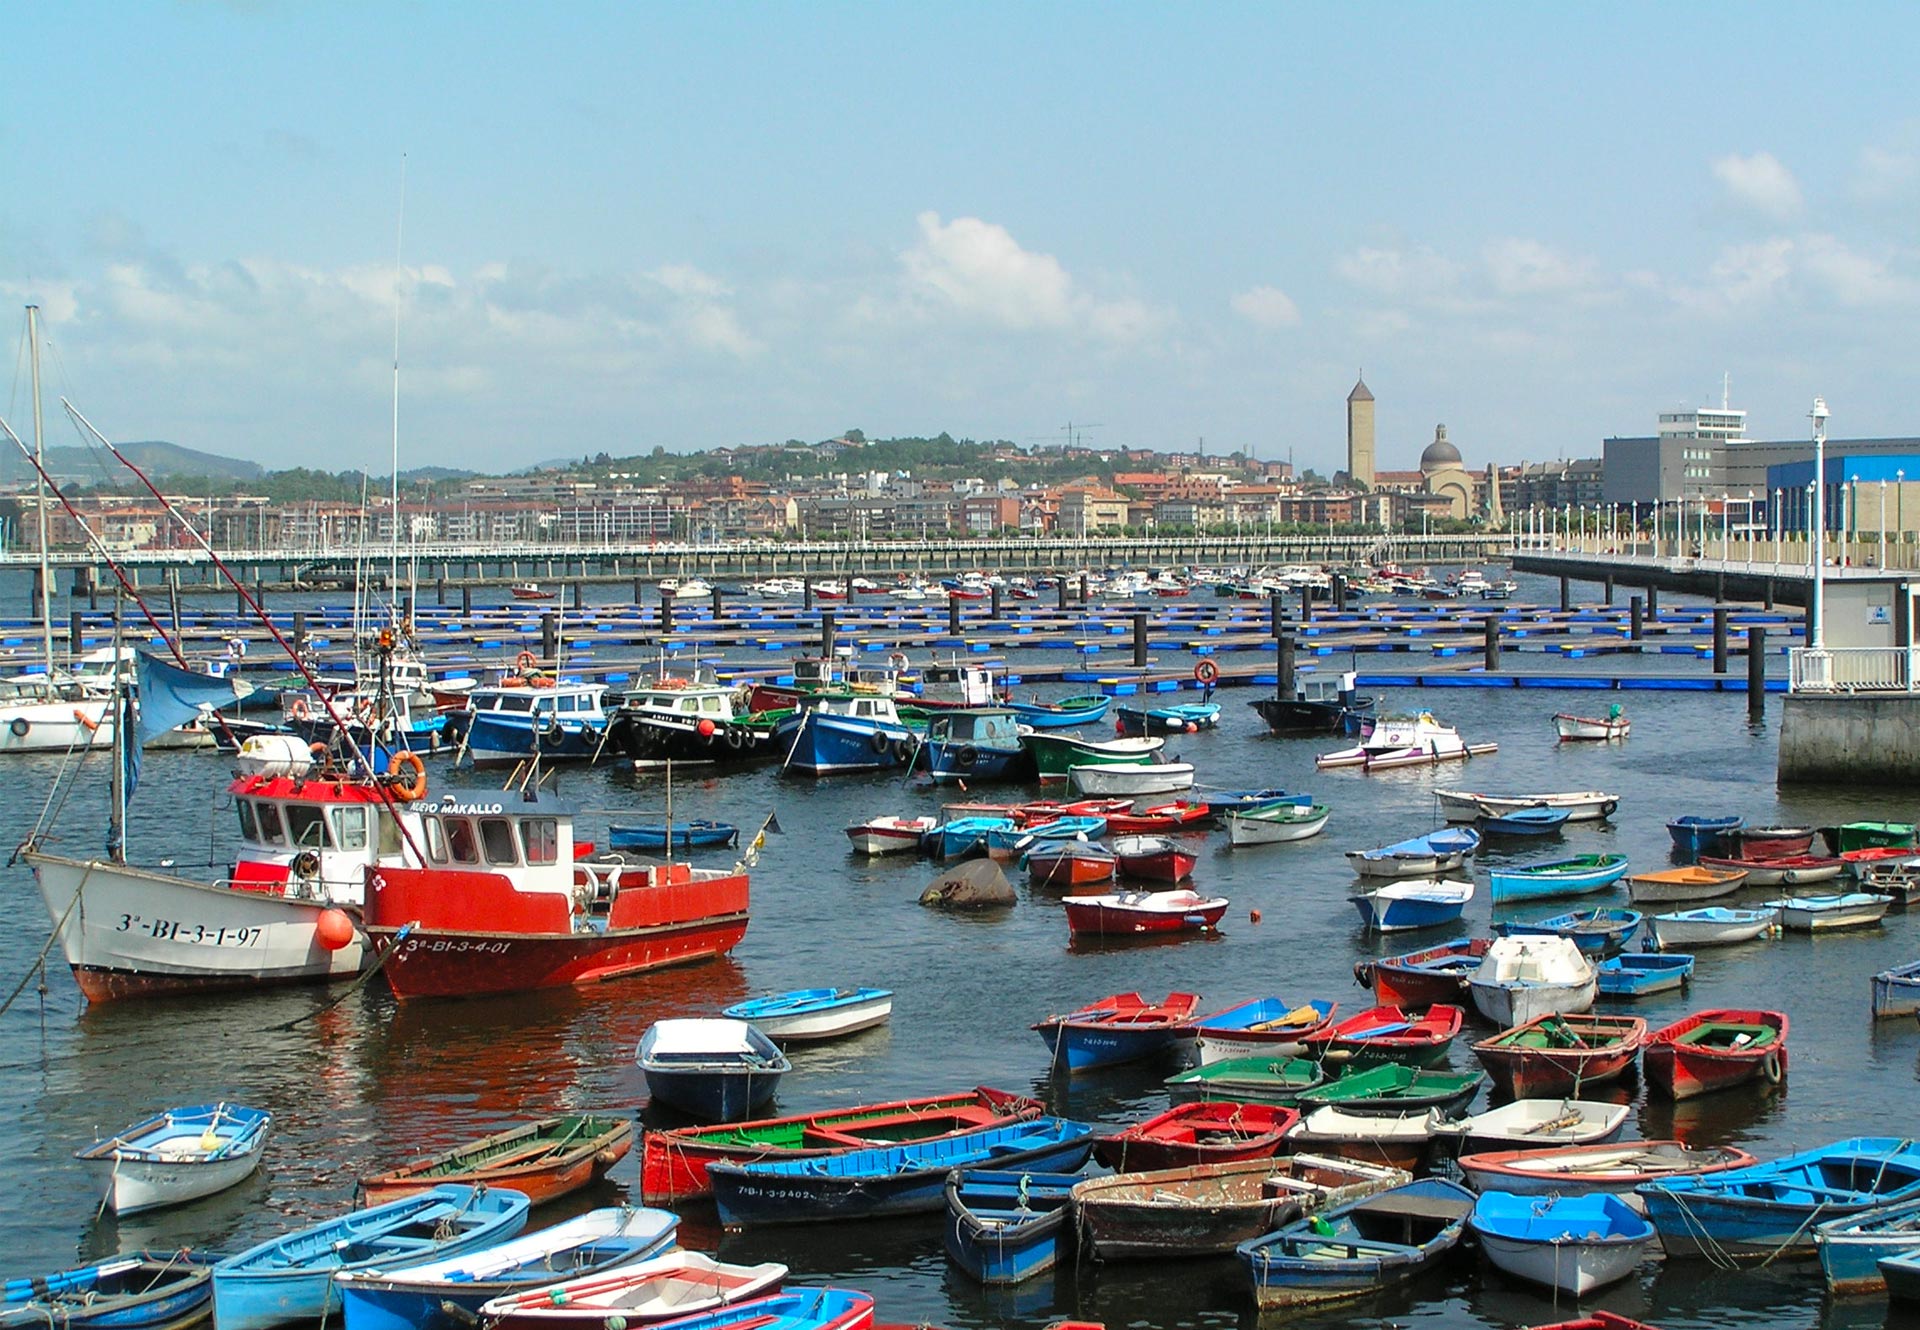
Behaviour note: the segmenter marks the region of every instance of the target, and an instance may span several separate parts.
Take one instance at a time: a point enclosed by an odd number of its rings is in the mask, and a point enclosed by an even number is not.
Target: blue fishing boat
[[[213,1274],[214,1319],[220,1330],[256,1330],[294,1320],[311,1322],[340,1310],[340,1296],[336,1276],[348,1271],[416,1264],[480,1249],[514,1236],[524,1227],[531,1201],[523,1192],[445,1184],[407,1198],[355,1212],[272,1239],[216,1263]]]
[[[955,1170],[945,1184],[946,1223],[944,1232],[946,1252],[953,1263],[978,1282],[994,1286],[1017,1283],[1055,1267],[1072,1236],[1070,1192],[1080,1178],[1075,1173],[1008,1171],[996,1168]]]
[[[1560,831],[1571,816],[1569,809],[1542,806],[1516,809],[1483,819],[1477,824],[1484,835],[1519,837],[1552,835]]]
[[[1828,1291],[1837,1295],[1878,1292],[1888,1285],[1881,1264],[1890,1258],[1904,1258],[1920,1252],[1920,1200],[1912,1200],[1873,1208],[1814,1226],[1814,1239]]]
[[[187,1251],[136,1251],[51,1275],[7,1280],[0,1288],[0,1327],[15,1330],[169,1330],[204,1318],[212,1293],[213,1257]]]
[[[1590,910],[1565,912],[1540,921],[1496,921],[1491,925],[1498,936],[1555,935],[1571,939],[1582,952],[1598,957],[1620,950],[1643,923],[1644,917],[1640,912],[1618,907],[1598,907]]]
[[[961,708],[937,711],[928,718],[927,737],[913,760],[915,767],[923,767],[935,783],[971,780],[1020,779],[1031,773],[1027,751],[1020,741],[1015,714],[1006,708]]]
[[[988,833],[995,831],[1011,830],[1016,826],[1012,818],[998,816],[969,816],[950,820],[926,834],[938,856],[944,858],[959,858],[986,851]]]
[[[1015,713],[1019,723],[1038,730],[1066,728],[1097,722],[1104,718],[1112,700],[1104,695],[1082,695],[1052,703],[1030,702],[1025,703],[1010,699],[1004,705]]]
[[[1041,1117],[926,1141],[800,1159],[753,1162],[715,1161],[707,1169],[720,1219],[728,1230],[767,1224],[815,1222],[937,1211],[942,1207],[946,1178],[952,1170],[983,1165],[1009,1171],[1073,1172],[1091,1157],[1095,1127],[1055,1117]]]
[[[536,672],[473,688],[469,698],[464,746],[476,764],[499,764],[537,756],[542,760],[592,760],[600,750],[609,718],[604,705],[606,683],[557,678]]]
[[[1413,879],[1401,881],[1350,897],[1369,929],[1382,932],[1410,930],[1457,923],[1475,891],[1472,881]]]
[[[469,1330],[484,1303],[523,1290],[609,1271],[643,1261],[674,1247],[679,1216],[664,1210],[623,1206],[596,1209],[557,1224],[474,1251],[418,1265],[342,1272],[336,1278],[348,1330]]]
[[[1629,1277],[1647,1256],[1657,1241],[1651,1224],[1620,1197],[1606,1193],[1583,1195],[1523,1195],[1495,1190],[1481,1193],[1468,1223],[1491,1264],[1510,1275],[1578,1297]]]
[[[1920,1143],[1893,1137],[1854,1137],[1780,1159],[1728,1171],[1641,1184],[1637,1190],[1669,1256],[1750,1259],[1815,1255],[1814,1222],[1842,1219],[1879,1206],[1920,1198]]]
[[[1692,954],[1672,953],[1623,952],[1597,965],[1598,996],[1620,999],[1631,999],[1687,987],[1695,968]]]
[[[1259,1310],[1339,1301],[1358,1297],[1409,1279],[1431,1266],[1458,1244],[1475,1203],[1474,1194],[1452,1182],[1428,1177],[1332,1208],[1240,1245],[1236,1251],[1250,1277]]]
[[[891,695],[869,692],[834,691],[816,693],[801,699],[801,709],[782,719],[775,728],[775,745],[786,745],[787,769],[817,776],[844,772],[888,769],[907,765],[918,742],[916,734],[900,719]]]
[[[1667,827],[1675,849],[1685,854],[1696,856],[1707,851],[1723,838],[1744,826],[1744,818],[1736,815],[1712,816],[1686,815],[1668,821]]]
[[[792,1064],[770,1039],[745,1021],[719,1018],[678,1018],[658,1021],[643,1036],[636,1055],[652,1097],[683,1112],[714,1122],[739,1121],[755,1115],[771,1101],[780,1079]]]
[[[1544,899],[1593,893],[1607,889],[1625,875],[1628,865],[1627,856],[1618,854],[1587,854],[1540,861],[1490,871],[1490,898],[1495,905],[1513,901]]]
[[[1152,708],[1122,704],[1115,708],[1118,731],[1123,734],[1189,733],[1216,728],[1221,710],[1220,704],[1212,702],[1174,704]]]
[[[1242,812],[1283,802],[1310,807],[1313,801],[1311,793],[1291,793],[1279,788],[1244,789],[1213,791],[1202,798],[1213,818],[1220,819],[1230,812],[1238,811]]]
[[[1200,999],[1196,994],[1172,991],[1162,1003],[1150,1003],[1136,991],[1108,996],[1066,1015],[1051,1016],[1032,1026],[1050,1048],[1053,1069],[1073,1073],[1157,1056],[1182,1041],[1193,1037],[1193,1020]]]
[[[672,825],[672,848],[681,850],[719,847],[737,843],[740,830],[737,825],[709,820],[675,821]],[[609,824],[608,845],[613,850],[663,850],[667,848],[668,830],[666,823],[643,824]]]
[[[883,1024],[890,1018],[893,993],[886,989],[870,987],[801,989],[744,1001],[724,1008],[722,1014],[730,1019],[748,1022],[774,1041],[796,1042],[830,1039]]]
[[[1474,828],[1449,826],[1427,834],[1373,849],[1347,852],[1346,858],[1356,874],[1364,878],[1430,878],[1461,868],[1480,846],[1480,835]]]
[[[989,829],[986,834],[986,844],[989,855],[1002,858],[1018,855],[1044,843],[1078,840],[1095,840],[1106,833],[1108,819],[1098,816],[1066,816],[1032,826]]]

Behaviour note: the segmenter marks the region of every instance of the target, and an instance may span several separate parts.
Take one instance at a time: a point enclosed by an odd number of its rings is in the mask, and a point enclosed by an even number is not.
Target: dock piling
[[[1610,607],[1614,604],[1615,582],[1613,575],[1609,574],[1602,579],[1603,605]]]
[[[572,584],[572,608],[577,611],[583,609],[584,582],[577,581]]]
[[[1657,621],[1659,612],[1658,588],[1650,582],[1646,588],[1647,606],[1647,615],[1650,620]]]
[[[821,620],[820,654],[825,659],[831,660],[835,654],[836,644],[836,618],[833,609],[822,609]]]
[[[1283,595],[1278,592],[1270,592],[1268,599],[1269,611],[1269,626],[1271,634],[1277,639],[1284,636],[1286,616]]]
[[[1133,665],[1137,668],[1145,668],[1148,663],[1148,614],[1144,611],[1134,611],[1133,616]]]
[[[1764,719],[1766,707],[1765,698],[1765,628],[1760,625],[1751,625],[1746,628],[1747,650],[1747,713],[1750,722],[1758,722]]]
[[[69,631],[69,651],[71,656],[76,657],[81,653],[83,640],[84,611],[75,609],[70,612]]]
[[[1488,673],[1499,670],[1501,649],[1499,631],[1499,621],[1497,616],[1490,614],[1483,619],[1483,646],[1484,668]]]
[[[1644,639],[1644,605],[1643,596],[1633,594],[1629,599],[1629,640],[1638,642]]]
[[[1293,698],[1295,694],[1295,644],[1292,636],[1283,633],[1278,636],[1277,664],[1277,695],[1282,698]]]
[[[1570,578],[1564,575],[1559,578],[1559,607],[1562,613],[1569,612],[1572,608],[1570,584]]]
[[[1713,674],[1724,675],[1727,671],[1729,609],[1724,605],[1714,605],[1713,610],[1713,636],[1712,640]]]
[[[472,610],[472,588],[470,583],[461,583],[461,612],[464,617],[470,615]]]
[[[997,624],[1002,618],[1003,588],[1000,582],[993,582],[990,587],[990,619]]]
[[[1063,611],[1068,607],[1068,578],[1062,574],[1056,581],[1056,608]]]
[[[958,636],[961,631],[961,601],[959,597],[949,594],[948,599],[948,631],[950,636]]]
[[[552,661],[557,671],[560,663],[556,658],[558,649],[557,626],[557,615],[552,611],[543,611],[540,621],[541,660]]]

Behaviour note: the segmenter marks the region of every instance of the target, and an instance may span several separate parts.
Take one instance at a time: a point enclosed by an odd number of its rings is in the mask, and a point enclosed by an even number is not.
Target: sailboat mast
[[[127,685],[121,666],[123,596],[116,587],[113,615],[112,681],[110,709],[104,722],[113,725],[112,766],[111,770],[108,851],[113,863],[126,863],[125,818],[127,796],[126,781],[126,744],[137,741],[137,736],[129,733],[131,709],[127,702]]]
[[[53,633],[51,618],[51,578],[48,554],[48,500],[44,472],[44,433],[41,388],[40,348],[37,327],[39,307],[29,303],[26,307],[30,357],[32,407],[36,472],[36,516],[39,582],[38,612],[42,631],[44,661],[48,682],[52,683],[54,658]]]
[[[400,363],[400,335],[403,273],[401,262],[404,228],[404,205],[406,156],[403,152],[400,188],[400,202],[396,227],[396,244],[393,324],[392,415],[392,469],[391,478],[392,524],[390,534],[390,560],[388,590],[389,600],[397,600],[399,592],[398,565],[400,515],[399,440]],[[397,604],[394,609],[397,618]]]

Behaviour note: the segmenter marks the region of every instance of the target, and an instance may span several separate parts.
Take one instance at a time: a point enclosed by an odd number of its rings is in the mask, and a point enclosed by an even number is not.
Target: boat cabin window
[[[573,712],[579,709],[581,699],[575,695],[564,695],[554,699],[558,712]]]
[[[727,710],[725,697],[717,694],[706,696],[700,700],[700,707],[704,711],[716,714],[724,714]]]
[[[504,711],[524,713],[533,710],[533,698],[515,695],[504,695],[498,698],[497,706],[499,710]]]
[[[536,715],[553,715],[556,699],[550,696],[546,696],[535,700],[532,709]]]
[[[487,863],[494,866],[517,866],[519,861],[516,843],[511,823],[507,818],[481,818],[479,825]]]
[[[346,850],[365,850],[367,843],[367,809],[359,806],[333,808],[331,811],[334,839],[339,848]]]
[[[531,865],[555,863],[558,858],[557,820],[552,818],[524,818],[519,821],[526,862]]]
[[[256,809],[259,827],[259,841],[270,844],[285,844],[285,839],[280,814],[276,805],[266,801],[259,801]]]
[[[450,817],[442,816],[423,819],[428,831],[429,854],[438,861],[465,864],[477,864],[479,860],[479,847],[471,821],[464,817]],[[435,841],[443,842],[436,847]]]
[[[690,697],[682,697],[679,702],[679,709],[684,712],[691,713],[696,713],[700,707],[698,699]]]
[[[383,857],[399,856],[403,843],[398,822],[392,814],[382,810],[377,814],[378,828],[378,854]]]
[[[249,841],[258,841],[257,825],[251,800],[237,798],[235,802],[240,824],[242,839]]]
[[[319,808],[308,804],[290,803],[285,810],[290,842],[297,847],[319,849],[327,846],[324,811]]]

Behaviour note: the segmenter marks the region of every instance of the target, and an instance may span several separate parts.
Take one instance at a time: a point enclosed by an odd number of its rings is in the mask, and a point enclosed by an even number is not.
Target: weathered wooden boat
[[[865,1149],[821,1157],[741,1163],[721,1161],[710,1164],[708,1172],[719,1217],[726,1228],[865,1218],[940,1210],[946,1177],[954,1170],[983,1165],[1009,1171],[1072,1172],[1082,1167],[1091,1154],[1094,1127],[1044,1115],[1035,1119],[917,1143]]]
[[[1232,810],[1225,815],[1229,845],[1236,848],[1264,844],[1283,843],[1311,838],[1324,830],[1330,813],[1326,806],[1310,804],[1276,803],[1245,810]]]
[[[1321,769],[1357,767],[1370,771],[1439,764],[1446,761],[1460,760],[1497,751],[1497,743],[1467,744],[1454,728],[1440,724],[1429,711],[1412,715],[1383,716],[1374,721],[1359,745],[1319,756],[1315,765]]]
[[[1871,848],[1913,848],[1916,844],[1916,827],[1912,824],[1888,822],[1858,821],[1831,827],[1820,827],[1819,833],[1833,854],[1842,855],[1852,851]]]
[[[1788,855],[1753,858],[1739,858],[1703,854],[1696,859],[1699,866],[1726,871],[1743,871],[1746,875],[1745,886],[1811,885],[1836,879],[1847,869],[1847,862],[1836,856]]]
[[[593,1210],[558,1224],[476,1250],[417,1264],[343,1271],[334,1276],[346,1324],[356,1330],[464,1330],[475,1323],[483,1305],[495,1298],[555,1283],[556,1277],[583,1278],[634,1265],[672,1248],[680,1220],[669,1211],[622,1207]]]
[[[1213,820],[1214,815],[1205,802],[1176,800],[1108,814],[1108,831],[1115,835],[1165,835],[1204,832]]]
[[[1174,883],[1185,881],[1198,863],[1198,856],[1165,836],[1117,836],[1110,845],[1122,876]]]
[[[1881,971],[1873,976],[1871,986],[1871,1011],[1875,1019],[1916,1015],[1920,1010],[1920,961],[1913,961]]]
[[[1155,707],[1121,704],[1115,707],[1116,731],[1123,734],[1171,733],[1191,733],[1216,728],[1222,706],[1215,702],[1190,703],[1178,703]]]
[[[525,1226],[530,1203],[526,1195],[509,1189],[446,1185],[281,1235],[216,1263],[213,1273],[214,1318],[221,1330],[259,1330],[291,1320],[313,1321],[340,1310],[339,1273],[421,1263],[480,1249],[514,1236]]]
[[[1296,1103],[1299,1093],[1323,1082],[1327,1075],[1321,1062],[1302,1057],[1250,1056],[1209,1063],[1172,1075],[1163,1083],[1173,1103],[1206,1102],[1253,1103],[1287,1105]]]
[[[1308,1111],[1289,1134],[1289,1148],[1296,1152],[1333,1155],[1400,1169],[1417,1174],[1423,1171],[1432,1150],[1435,1126],[1443,1117],[1430,1109],[1417,1109],[1396,1113],[1357,1113],[1338,1106],[1325,1106]]]
[[[1445,1062],[1453,1041],[1462,1027],[1465,1013],[1457,1006],[1437,1003],[1418,1015],[1394,1006],[1378,1006],[1356,1014],[1301,1039],[1306,1055],[1320,1060],[1362,1067],[1391,1062],[1431,1068]]]
[[[205,1319],[212,1294],[213,1257],[189,1250],[171,1251],[135,1251],[57,1273],[7,1280],[0,1287],[0,1327],[16,1330],[176,1330]]]
[[[1685,988],[1691,981],[1694,969],[1694,956],[1686,953],[1668,953],[1627,952],[1601,961],[1596,968],[1598,987],[1597,998],[1634,999],[1662,992]]]
[[[1051,1269],[1059,1262],[1072,1237],[1070,1194],[1079,1177],[1072,1173],[969,1169],[952,1171],[945,1182],[945,1249],[950,1260],[971,1278],[986,1285],[1013,1285]]]
[[[874,856],[920,851],[924,838],[938,826],[938,819],[931,816],[905,817],[886,815],[847,827],[846,832],[856,852]]]
[[[1493,1191],[1480,1194],[1468,1223],[1489,1262],[1508,1275],[1578,1297],[1625,1279],[1649,1256],[1657,1241],[1653,1227],[1642,1215],[1617,1196],[1604,1193],[1579,1196],[1532,1196]]]
[[[1476,968],[1491,943],[1491,938],[1462,939],[1402,955],[1361,961],[1354,966],[1356,982],[1372,989],[1377,1002],[1384,1006],[1396,1006],[1413,1012],[1439,1003],[1462,1004],[1467,997],[1467,976]]]
[[[1202,895],[1190,889],[1150,892],[1121,891],[1096,895],[1069,896],[1063,902],[1070,932],[1075,937],[1120,937],[1163,936],[1181,933],[1211,931],[1219,922],[1231,902],[1226,897]]]
[[[1777,909],[1782,928],[1790,931],[1823,932],[1877,926],[1888,911],[1892,902],[1888,896],[1869,892],[1850,892],[1824,895],[1794,896],[1763,902],[1763,908]]]
[[[1520,1099],[1478,1114],[1435,1122],[1434,1135],[1456,1153],[1487,1152],[1523,1148],[1539,1149],[1597,1144],[1616,1139],[1632,1109],[1626,1104],[1552,1097]]]
[[[1814,1226],[1881,1206],[1920,1198],[1920,1147],[1907,1138],[1854,1137],[1774,1160],[1724,1172],[1664,1179],[1643,1184],[1636,1190],[1670,1257],[1705,1257],[1717,1261],[1790,1259],[1815,1255]]]
[[[1589,1011],[1597,994],[1597,977],[1592,963],[1571,940],[1555,936],[1496,938],[1467,982],[1475,1009],[1500,1028],[1512,1028],[1548,1014]]]
[[[1920,1252],[1920,1198],[1878,1206],[1840,1218],[1818,1223],[1812,1233],[1828,1292],[1835,1295],[1878,1293],[1887,1288],[1880,1262]]]
[[[1376,704],[1373,696],[1357,694],[1357,673],[1350,671],[1335,676],[1301,671],[1295,674],[1293,698],[1278,695],[1249,702],[1273,735],[1286,736],[1334,734],[1358,734],[1371,718]]]
[[[1475,1197],[1456,1184],[1439,1179],[1419,1179],[1328,1210],[1241,1245],[1236,1252],[1250,1276],[1257,1305],[1262,1310],[1334,1302],[1359,1297],[1406,1280],[1429,1268],[1458,1244]]]
[[[1496,905],[1518,901],[1556,898],[1594,893],[1610,887],[1627,873],[1627,857],[1619,854],[1584,854],[1493,869],[1489,875],[1490,900]]]
[[[1198,994],[1171,991],[1163,1002],[1150,1003],[1137,992],[1110,995],[1065,1015],[1052,1016],[1032,1026],[1051,1050],[1053,1069],[1072,1073],[1155,1056],[1192,1036],[1193,1018],[1199,1002]]]
[[[1622,712],[1618,704],[1614,704],[1606,717],[1586,717],[1573,713],[1556,713],[1553,719],[1559,741],[1603,741],[1623,739],[1630,734],[1631,722]]]
[[[642,1198],[649,1203],[668,1203],[708,1195],[707,1166],[720,1159],[749,1162],[771,1159],[812,1158],[876,1146],[924,1141],[1039,1117],[1045,1109],[1038,1099],[981,1086],[964,1093],[881,1102],[808,1114],[730,1124],[649,1131],[643,1137],[640,1176]]]
[[[722,1009],[724,1017],[749,1023],[777,1043],[818,1041],[836,1038],[884,1024],[890,1017],[893,995],[890,990],[872,987],[802,989],[743,1001]]]
[[[1164,739],[1157,736],[1126,737],[1107,741],[1083,739],[1073,735],[1050,733],[1022,733],[1022,744],[1032,754],[1041,783],[1058,783],[1068,780],[1069,768],[1076,765],[1138,765],[1152,762],[1164,746]]]
[[[991,833],[1014,831],[1019,825],[1013,817],[994,815],[975,815],[952,818],[927,834],[929,842],[941,858],[952,859],[987,852]]]
[[[1519,1099],[1563,1095],[1576,1097],[1582,1088],[1617,1079],[1633,1068],[1648,1028],[1643,1018],[1588,1014],[1552,1014],[1474,1043],[1472,1050],[1489,1072],[1499,1092]]]
[[[1247,1056],[1284,1057],[1296,1056],[1303,1048],[1302,1039],[1327,1027],[1338,1008],[1338,1004],[1316,999],[1294,1005],[1278,995],[1255,999],[1195,1020],[1193,1029],[1201,1065]]]
[[[387,1172],[361,1178],[358,1192],[364,1204],[383,1204],[448,1183],[510,1188],[526,1195],[535,1205],[568,1194],[604,1176],[633,1146],[633,1124],[629,1117],[572,1115],[548,1118],[506,1130]]]
[[[1129,1173],[1079,1181],[1071,1192],[1085,1250],[1099,1260],[1156,1259],[1221,1254],[1295,1220],[1411,1180],[1405,1171],[1329,1156],[1297,1154],[1288,1157]]]
[[[1450,1110],[1464,1106],[1486,1085],[1487,1077],[1483,1073],[1425,1069],[1396,1063],[1384,1063],[1372,1067],[1347,1069],[1339,1076],[1301,1093],[1297,1101],[1303,1111],[1333,1105],[1353,1114],[1398,1114],[1419,1108]]]
[[[1683,815],[1667,822],[1667,829],[1676,850],[1684,854],[1696,856],[1714,847],[1730,834],[1744,825],[1744,818],[1738,815]]]
[[[1648,935],[1654,947],[1662,951],[1682,947],[1692,950],[1704,947],[1735,944],[1777,931],[1779,922],[1777,911],[1770,909],[1744,909],[1729,907],[1705,907],[1705,908],[1652,915],[1648,923]]]
[[[629,1325],[649,1324],[702,1314],[777,1290],[789,1271],[782,1263],[765,1263],[751,1266],[724,1264],[702,1253],[674,1250],[630,1266],[496,1296],[479,1307],[478,1321],[492,1330],[605,1330],[609,1320],[619,1317]]]
[[[1478,1192],[1498,1191],[1526,1195],[1632,1194],[1641,1183],[1747,1167],[1758,1160],[1747,1151],[1725,1146],[1692,1147],[1679,1140],[1653,1140],[1548,1148],[1524,1148],[1462,1154],[1456,1161],[1468,1185]]]
[[[1154,761],[1134,764],[1070,764],[1066,770],[1069,787],[1079,795],[1133,798],[1180,792],[1191,788],[1195,778],[1195,767],[1189,762]]]
[[[1406,931],[1457,924],[1475,889],[1472,880],[1404,879],[1350,897],[1368,929],[1380,932]]]
[[[137,1122],[77,1152],[74,1157],[88,1164],[105,1188],[104,1207],[124,1216],[188,1202],[235,1186],[257,1169],[273,1121],[270,1112],[242,1105],[220,1102],[170,1109]]]
[[[1618,907],[1597,907],[1589,910],[1571,911],[1536,921],[1495,921],[1491,927],[1498,936],[1552,935],[1570,939],[1584,953],[1597,958],[1621,949],[1642,924],[1644,916],[1638,912]]]
[[[1041,842],[1026,854],[1025,860],[1030,882],[1037,886],[1066,888],[1110,881],[1118,871],[1119,861],[1113,851],[1100,844],[1074,840]]]
[[[1657,904],[1717,899],[1734,893],[1745,883],[1745,871],[1708,868],[1697,864],[1630,875],[1627,879],[1630,901],[1636,904],[1646,903]]]
[[[1512,795],[1501,795],[1459,790],[1436,790],[1435,796],[1442,814],[1449,822],[1472,822],[1529,809],[1566,810],[1570,821],[1605,820],[1617,809],[1619,798],[1616,794],[1598,791],[1558,792]]]
[[[1270,1157],[1279,1152],[1285,1135],[1300,1118],[1293,1109],[1271,1105],[1198,1101],[1177,1105],[1167,1111],[1098,1139],[1093,1147],[1096,1159],[1116,1171],[1165,1169]]]
[[[1105,717],[1113,699],[1104,695],[1090,694],[1071,697],[1049,703],[1009,700],[1004,704],[1018,716],[1020,723],[1036,730],[1065,729],[1098,722]]]
[[[1920,1302],[1920,1258],[1914,1253],[1909,1252],[1881,1258],[1877,1265],[1891,1302],[1901,1304]]]
[[[1558,834],[1570,818],[1569,810],[1541,807],[1528,807],[1482,819],[1477,824],[1483,835],[1510,837],[1531,837]]]
[[[1354,872],[1362,878],[1431,878],[1461,868],[1479,847],[1480,835],[1471,828],[1446,827],[1428,834],[1373,849],[1347,852],[1346,857]]]
[[[1816,829],[1810,826],[1771,825],[1758,827],[1744,826],[1727,837],[1732,853],[1744,859],[1755,859],[1809,854]]]
[[[1789,1058],[1786,1041],[1790,1022],[1784,1012],[1752,1009],[1710,1009],[1696,1012],[1649,1035],[1643,1049],[1644,1076],[1649,1088],[1676,1101],[1757,1081],[1777,1085],[1787,1074]]]
[[[718,1123],[749,1118],[771,1101],[781,1078],[792,1064],[772,1041],[747,1022],[722,1018],[675,1018],[655,1022],[642,1038],[636,1056],[652,1097],[684,1113]]]
[[[673,822],[671,832],[672,848],[678,850],[721,847],[737,844],[740,828],[734,824],[704,819]],[[628,824],[609,824],[607,843],[613,850],[664,850],[668,848],[668,824],[662,823]]]

